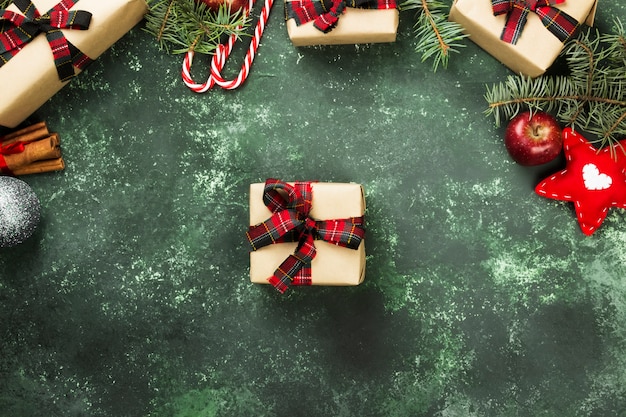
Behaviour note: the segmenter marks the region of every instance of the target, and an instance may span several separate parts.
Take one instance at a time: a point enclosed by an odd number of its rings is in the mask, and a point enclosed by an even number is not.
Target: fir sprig
[[[487,87],[485,98],[489,105],[485,113],[494,117],[498,126],[501,121],[510,119],[523,110],[544,111],[554,114],[557,119],[564,124],[596,136],[595,142],[599,148],[610,146],[613,153],[626,134],[626,45],[626,36],[621,21],[616,20],[611,34],[605,34],[589,29],[567,43],[561,53],[565,60],[569,71],[567,75],[555,76],[541,76],[534,79],[522,76],[509,76],[506,81]]]
[[[448,20],[448,12],[449,6],[437,0],[407,0],[399,6],[400,10],[417,10],[416,19],[414,26],[414,33],[417,43],[415,50],[421,54],[422,62],[432,59],[432,66],[434,73],[440,65],[445,68],[447,67],[451,53],[458,52],[458,48],[464,47],[463,39],[467,37],[463,32],[463,28],[458,24]]]
[[[9,5],[11,2],[11,0],[0,0],[0,9],[4,9],[9,6]]]
[[[162,48],[174,54],[184,53],[192,51],[204,54],[212,54],[221,42],[233,34],[239,37],[243,35],[249,25],[247,16],[240,10],[231,12],[227,2],[221,5],[217,11],[213,11],[202,2],[197,2],[193,0],[154,0],[150,3],[150,10],[146,17],[145,30],[154,35]]]

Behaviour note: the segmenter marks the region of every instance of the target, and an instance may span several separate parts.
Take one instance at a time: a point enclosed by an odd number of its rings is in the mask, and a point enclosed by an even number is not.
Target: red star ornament
[[[626,155],[615,158],[611,155],[610,148],[606,147],[601,150],[596,149],[586,138],[569,128],[564,128],[563,133],[563,143],[566,160],[566,168],[541,182],[535,188],[536,193],[547,198],[573,202],[579,224],[584,234],[591,235],[600,227],[611,207],[626,208]],[[622,140],[619,145],[626,146],[626,140]]]

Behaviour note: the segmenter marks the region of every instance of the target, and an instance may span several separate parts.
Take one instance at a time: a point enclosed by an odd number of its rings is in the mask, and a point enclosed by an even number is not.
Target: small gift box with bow
[[[250,275],[252,283],[271,284],[282,294],[290,285],[316,285],[343,286],[358,285],[363,281],[365,272],[364,222],[365,204],[363,188],[360,184],[307,182],[286,183],[275,179],[269,179],[264,183],[250,184],[250,225],[247,235],[250,246]]]
[[[142,19],[149,9],[145,0],[15,0],[7,9],[0,9],[0,126],[14,128],[28,117],[57,92],[72,78],[110,47]]]
[[[450,11],[449,18],[463,27],[473,41],[517,74],[533,77],[541,76],[554,62],[563,48],[565,42],[573,36],[582,24],[593,25],[596,10],[597,0],[455,0]]]
[[[399,13],[397,9],[395,0],[285,0],[286,23],[288,34],[294,46],[328,45],[335,44],[354,44],[395,42],[399,20]]]

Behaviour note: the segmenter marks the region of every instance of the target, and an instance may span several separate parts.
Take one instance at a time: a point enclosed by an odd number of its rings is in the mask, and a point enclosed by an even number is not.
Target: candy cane
[[[236,35],[231,35],[228,40],[227,45],[220,44],[215,52],[211,64],[211,73],[205,83],[200,84],[195,82],[192,78],[190,72],[194,55],[194,51],[188,51],[185,56],[183,63],[182,74],[182,78],[185,84],[193,91],[199,93],[203,93],[209,90],[216,84],[225,89],[234,89],[240,86],[244,82],[248,75],[266,25],[273,2],[273,0],[265,0],[265,2],[251,42],[242,67],[237,77],[232,80],[226,80],[221,76],[221,72],[230,54],[237,39]],[[255,0],[249,0],[249,5],[247,11],[249,15]]]

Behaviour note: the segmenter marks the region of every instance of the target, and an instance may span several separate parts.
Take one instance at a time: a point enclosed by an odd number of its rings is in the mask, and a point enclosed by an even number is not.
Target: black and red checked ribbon
[[[311,262],[316,257],[315,238],[343,247],[356,250],[365,236],[364,217],[353,217],[341,219],[323,220],[315,220],[309,216],[312,199],[312,188],[310,182],[296,182],[292,185],[276,179],[268,179],[265,183],[263,197],[264,204],[273,214],[269,219],[257,225],[251,226],[246,234],[252,250],[257,250],[267,245],[288,242],[298,242],[295,252],[287,257],[268,280],[280,293],[284,293],[290,285],[311,285]]]
[[[493,12],[495,16],[507,14],[507,19],[500,39],[510,44],[516,44],[520,37],[528,18],[530,12],[537,14],[544,26],[562,42],[564,42],[572,36],[579,26],[579,22],[571,16],[555,7],[553,5],[564,3],[567,0],[492,0]]]
[[[79,10],[75,11],[68,10],[80,0],[63,0],[43,15],[39,12],[31,0],[17,0],[13,2],[24,15],[0,8],[0,67],[5,64],[19,52],[40,33],[44,33],[52,51],[55,64],[60,80],[65,81],[71,78],[75,75],[74,67],[82,70],[93,61],[67,40],[61,29],[67,29],[88,30],[91,20],[92,14],[86,11]]]
[[[346,7],[373,9],[393,9],[397,7],[395,0],[296,0],[291,1],[286,1],[285,6],[286,19],[294,18],[297,25],[301,25],[310,21],[314,21],[314,26],[323,33],[327,33],[333,29],[337,24],[340,16],[344,11]]]

